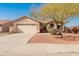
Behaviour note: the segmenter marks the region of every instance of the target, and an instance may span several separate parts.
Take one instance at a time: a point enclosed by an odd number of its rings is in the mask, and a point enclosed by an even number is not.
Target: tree
[[[31,7],[31,17],[34,18],[36,14],[36,9],[34,3]]]
[[[67,19],[68,17],[79,16],[79,4],[77,3],[54,3],[52,4],[47,4],[41,7],[40,11],[37,15],[37,19],[40,18],[48,18],[48,17],[52,19],[52,20],[56,20],[57,22],[62,24],[63,26],[68,20]],[[38,15],[39,15],[39,16],[38,17]]]

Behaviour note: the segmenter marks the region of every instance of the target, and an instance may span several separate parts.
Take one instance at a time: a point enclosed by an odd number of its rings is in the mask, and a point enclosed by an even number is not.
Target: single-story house
[[[49,23],[54,22],[50,19],[38,20],[36,20],[26,16],[24,16],[16,20],[12,21],[7,21],[7,20],[3,22],[4,21],[1,22],[0,20],[0,31],[3,32],[19,32],[32,33],[37,33],[38,32],[43,33],[47,32],[47,28],[43,25],[45,25]]]
[[[46,24],[51,23],[53,21],[50,19],[38,20],[36,20],[26,16],[24,16],[18,19],[13,22],[13,26],[15,30],[15,32],[20,32],[33,33],[37,33],[38,32],[43,33],[47,32],[47,28],[43,25]],[[11,25],[11,27],[12,27],[12,26]]]

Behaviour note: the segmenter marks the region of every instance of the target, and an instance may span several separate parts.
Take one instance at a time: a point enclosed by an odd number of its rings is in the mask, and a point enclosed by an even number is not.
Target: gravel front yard
[[[39,34],[41,33],[37,34],[31,38],[32,39],[27,42],[30,43],[49,43],[54,44],[52,43],[65,44],[79,44],[79,34],[71,34],[65,33],[64,32],[63,37],[62,39],[60,35],[51,35],[47,33],[43,33]]]

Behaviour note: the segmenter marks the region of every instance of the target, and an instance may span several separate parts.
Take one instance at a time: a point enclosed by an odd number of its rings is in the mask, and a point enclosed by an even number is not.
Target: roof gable
[[[16,20],[15,21],[16,24],[35,24],[39,23],[29,17],[25,16],[22,17]]]

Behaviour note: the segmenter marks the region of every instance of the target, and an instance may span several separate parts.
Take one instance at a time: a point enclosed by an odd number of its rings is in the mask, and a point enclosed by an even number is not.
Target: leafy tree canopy
[[[57,20],[57,21],[65,23],[67,20],[65,20],[69,17],[72,17],[77,15],[78,17],[79,13],[79,4],[77,3],[55,3],[51,4],[46,4],[40,8],[40,12],[39,12],[35,14],[36,16],[34,17],[39,18],[48,18],[48,17],[52,19]]]

